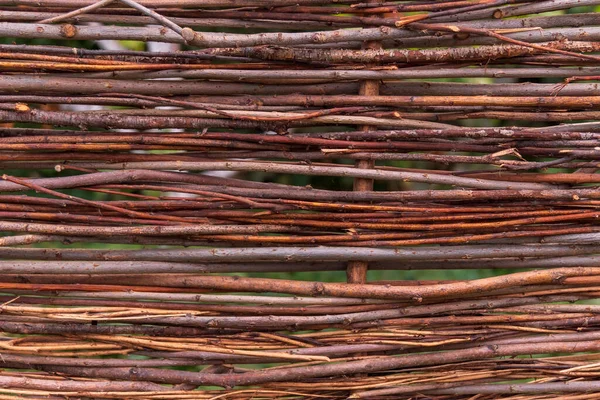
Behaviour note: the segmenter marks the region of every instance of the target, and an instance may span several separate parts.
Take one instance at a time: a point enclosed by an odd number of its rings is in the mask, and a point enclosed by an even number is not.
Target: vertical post
[[[347,267],[346,275],[348,283],[355,283],[362,284],[366,283],[367,279],[368,263],[364,261],[349,261]],[[364,96],[378,96],[380,84],[378,80],[365,80],[360,83],[359,95]],[[373,179],[354,178],[353,191],[373,191]],[[363,169],[374,168],[374,160],[357,160],[354,167]],[[363,44],[362,49],[382,49],[381,43],[376,41],[368,41]],[[358,128],[362,131],[367,131],[371,129],[371,126],[363,125]]]

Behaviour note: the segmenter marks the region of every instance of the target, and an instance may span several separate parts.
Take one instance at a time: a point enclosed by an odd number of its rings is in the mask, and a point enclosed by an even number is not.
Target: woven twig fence
[[[594,12],[600,1],[453,0],[372,2],[311,0],[0,0],[0,170],[0,399],[346,399],[595,399],[600,389],[600,251],[598,246],[600,131],[600,14]],[[181,51],[145,51],[144,41],[180,44]],[[95,42],[114,40],[120,48],[99,48]],[[227,178],[207,171],[229,171]]]

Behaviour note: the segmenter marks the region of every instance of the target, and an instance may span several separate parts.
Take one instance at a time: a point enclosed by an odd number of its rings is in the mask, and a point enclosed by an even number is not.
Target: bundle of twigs
[[[600,257],[598,247],[600,128],[600,19],[591,0],[522,1],[518,0],[367,1],[287,0],[0,0],[0,71],[0,232],[0,398],[222,399],[320,398],[435,399],[593,399],[600,390]],[[467,280],[367,280],[367,270],[485,270],[492,277]],[[182,51],[105,50],[92,46],[97,40],[148,41],[184,44]],[[265,273],[311,271],[346,272],[348,283],[307,281],[304,274],[280,276]],[[209,175],[207,171],[236,171],[229,177]]]

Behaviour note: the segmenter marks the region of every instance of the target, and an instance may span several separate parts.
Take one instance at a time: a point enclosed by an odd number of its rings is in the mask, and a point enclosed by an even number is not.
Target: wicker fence
[[[600,249],[600,189],[600,87],[600,16],[596,1],[457,0],[372,2],[311,0],[0,0],[0,133],[0,399],[346,399],[596,399],[600,390]],[[158,53],[143,46],[145,41],[162,44]]]

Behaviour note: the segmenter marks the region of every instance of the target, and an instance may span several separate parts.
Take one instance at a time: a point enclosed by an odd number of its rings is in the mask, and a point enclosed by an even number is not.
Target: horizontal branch
[[[249,258],[256,262],[275,262],[279,261],[300,262],[357,260],[370,261],[413,261],[487,258],[520,257],[556,257],[589,254],[595,254],[597,250],[591,245],[572,246],[540,245],[503,246],[499,245],[466,245],[435,248],[409,247],[395,249],[383,248],[355,248],[322,246],[318,247],[277,247],[214,249],[170,249],[121,251],[117,250],[54,249],[50,252],[44,249],[24,248],[0,248],[1,257],[28,260],[52,260],[60,256],[62,260],[97,261],[156,261],[179,262],[246,262]]]

